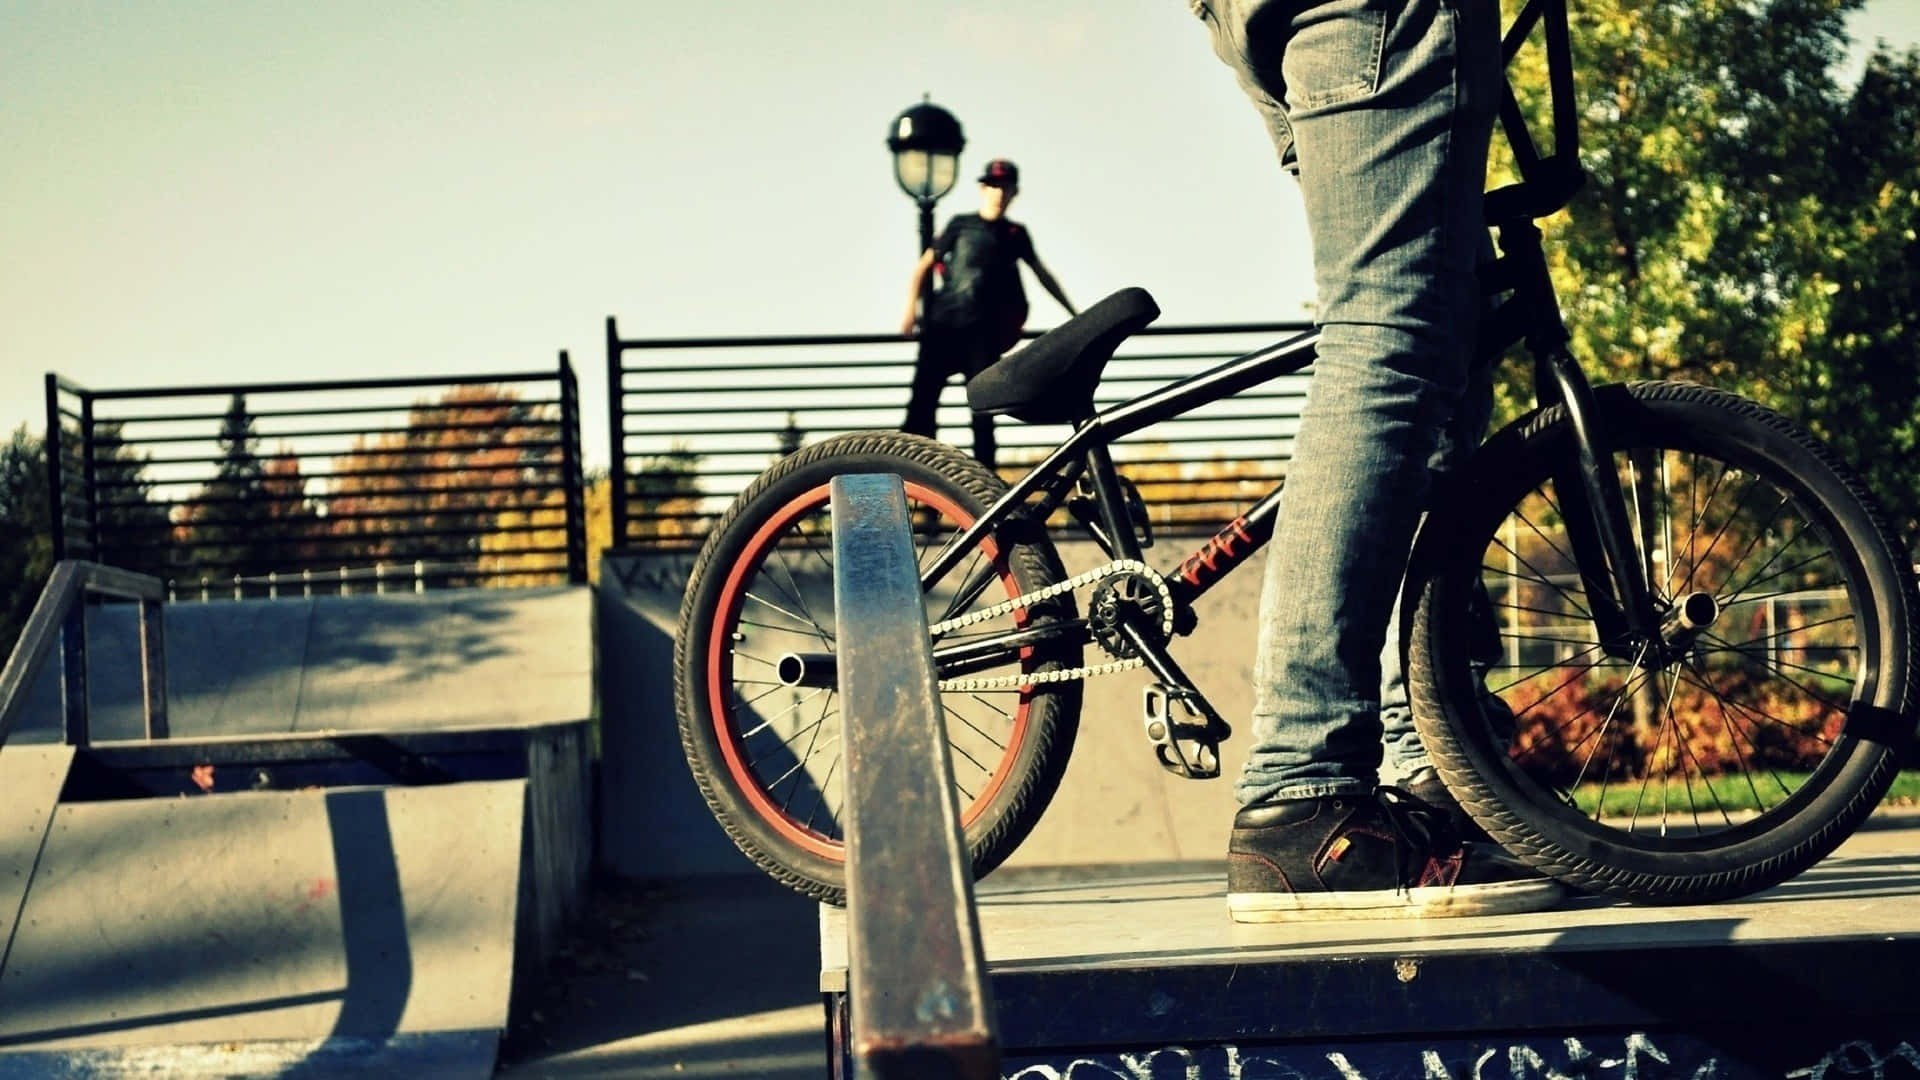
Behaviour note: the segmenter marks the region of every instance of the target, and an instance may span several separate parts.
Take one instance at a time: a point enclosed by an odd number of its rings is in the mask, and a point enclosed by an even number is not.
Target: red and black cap
[[[1009,160],[997,158],[988,162],[979,178],[978,183],[1014,188],[1018,186],[1019,171],[1016,165]]]

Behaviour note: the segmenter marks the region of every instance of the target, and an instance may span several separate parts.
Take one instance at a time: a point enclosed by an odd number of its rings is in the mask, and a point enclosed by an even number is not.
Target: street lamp
[[[958,175],[958,155],[966,144],[960,124],[949,112],[923,98],[922,102],[903,111],[893,120],[887,142],[893,155],[895,179],[904,193],[915,200],[919,210],[920,252],[933,246],[933,210],[935,203],[953,187]]]

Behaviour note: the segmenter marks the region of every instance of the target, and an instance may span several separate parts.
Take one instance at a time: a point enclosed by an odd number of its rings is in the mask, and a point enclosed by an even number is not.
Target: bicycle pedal
[[[1183,692],[1154,683],[1143,690],[1143,714],[1146,733],[1159,764],[1170,772],[1187,779],[1213,779],[1220,775],[1219,744],[1231,731],[1216,718],[1203,715]],[[1172,704],[1175,700],[1190,715],[1206,721],[1198,724],[1183,722],[1174,718]]]

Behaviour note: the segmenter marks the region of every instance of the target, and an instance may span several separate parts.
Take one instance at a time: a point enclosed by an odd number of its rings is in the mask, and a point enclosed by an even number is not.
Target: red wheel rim
[[[761,568],[774,540],[796,520],[828,503],[830,489],[824,483],[793,498],[756,531],[725,581],[707,645],[707,708],[715,739],[735,788],[744,795],[755,814],[785,840],[817,856],[836,861],[844,859],[843,843],[789,817],[753,770],[729,710],[720,703],[732,701],[733,667],[730,637],[747,595],[742,585]],[[960,810],[962,828],[969,826],[997,796],[1026,737],[1031,703],[1029,690],[1022,690],[1012,714],[1006,747],[982,791]],[[974,517],[944,494],[908,480],[904,486],[908,499],[933,508],[960,531],[972,524]],[[996,566],[1002,589],[1010,597],[1019,590],[1011,571],[1002,564],[1000,550],[991,537],[983,537],[980,549]],[[1025,626],[1028,616],[1024,608],[1012,613],[1015,626]],[[1030,648],[1021,653],[1030,658]]]

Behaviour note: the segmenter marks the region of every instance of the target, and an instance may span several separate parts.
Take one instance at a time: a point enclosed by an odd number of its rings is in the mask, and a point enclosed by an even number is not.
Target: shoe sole
[[[1405,890],[1377,890],[1297,894],[1277,893],[1228,893],[1228,904],[1233,921],[1245,923],[1343,919],[1430,918],[1517,914],[1553,908],[1565,898],[1565,888],[1548,878],[1475,885],[1419,887]]]

